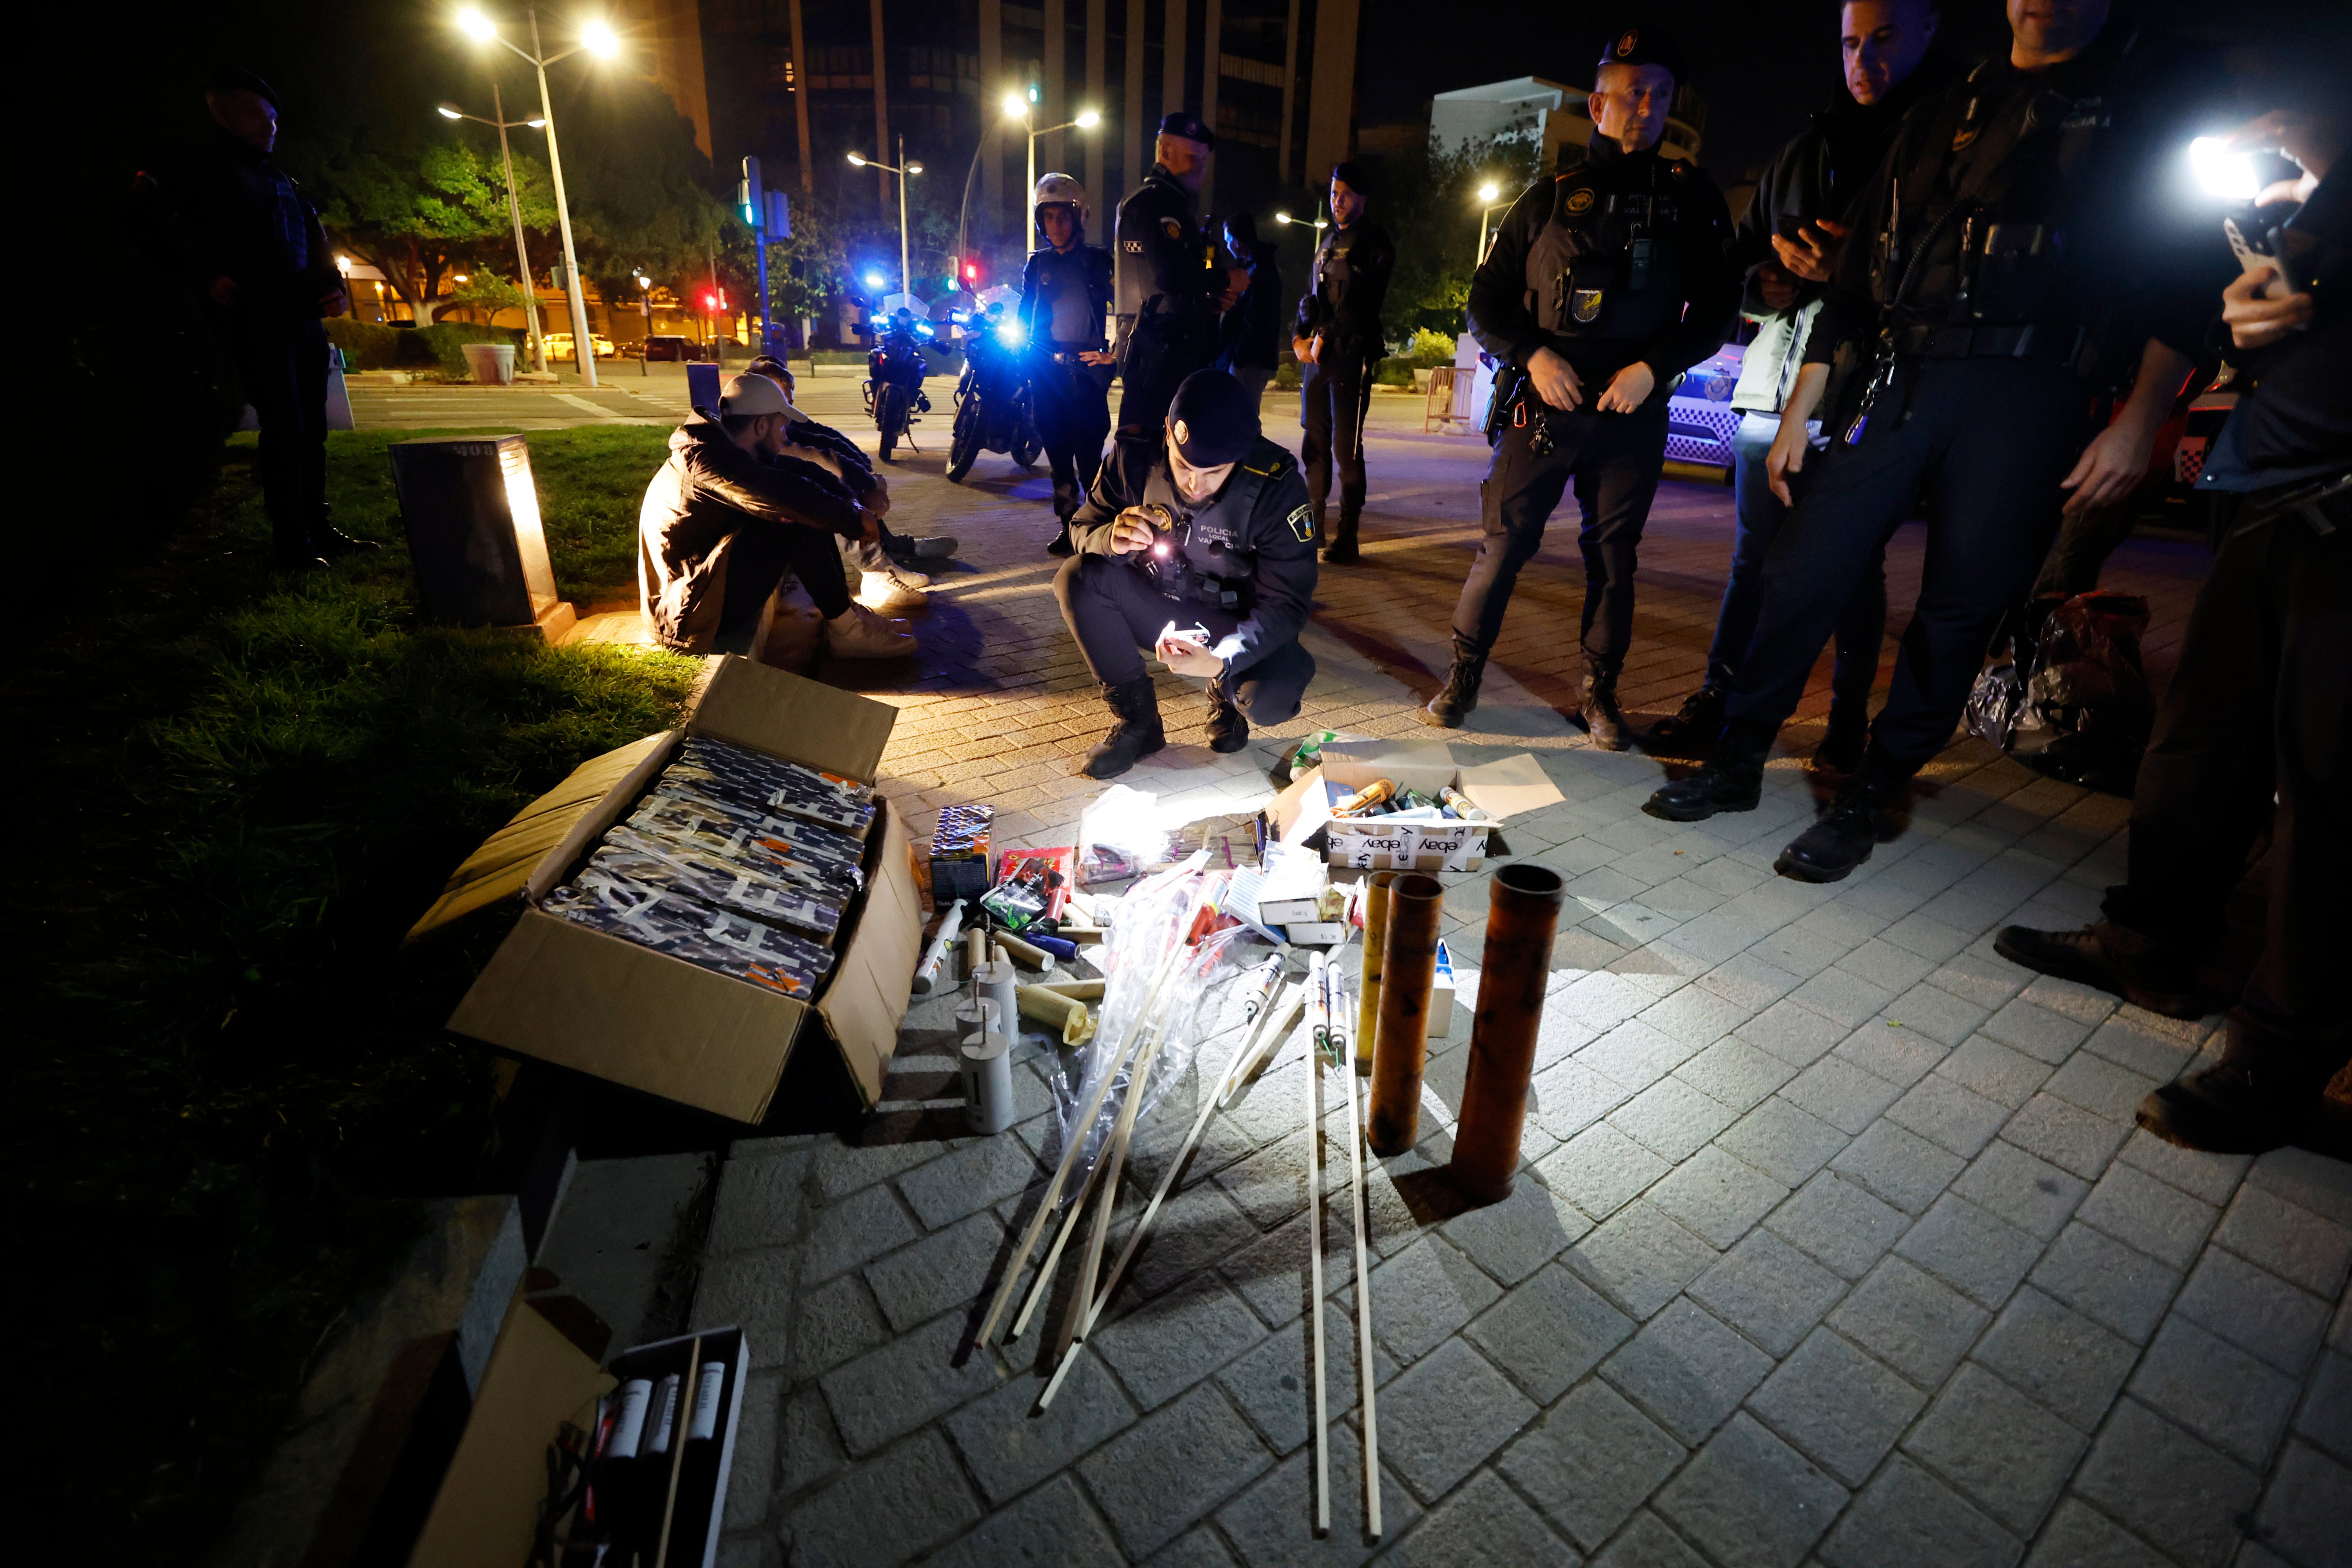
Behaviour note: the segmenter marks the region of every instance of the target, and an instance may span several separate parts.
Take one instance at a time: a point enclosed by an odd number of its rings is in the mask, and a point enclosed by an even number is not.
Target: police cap
[[[1165,115],[1160,124],[1158,134],[1175,136],[1196,142],[1214,150],[1216,141],[1214,133],[1198,115],[1185,110],[1175,110]]]
[[[273,87],[259,75],[234,62],[217,62],[205,77],[203,89],[207,93],[222,93],[248,90],[282,111],[282,106]]]
[[[1213,369],[1194,373],[1181,384],[1171,403],[1168,420],[1170,439],[1187,463],[1198,468],[1213,468],[1240,460],[1262,433],[1257,405],[1237,379],[1224,371]]]
[[[1329,179],[1334,183],[1343,184],[1358,194],[1367,195],[1374,195],[1370,176],[1359,163],[1351,161],[1344,161],[1333,165]]]
[[[1659,66],[1668,70],[1679,87],[1685,79],[1681,54],[1665,30],[1645,24],[1628,25],[1611,33],[1604,46],[1597,65]]]

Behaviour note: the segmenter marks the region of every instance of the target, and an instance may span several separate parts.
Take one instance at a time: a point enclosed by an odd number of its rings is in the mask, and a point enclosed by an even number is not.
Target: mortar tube
[[[1016,1113],[1012,1074],[1012,1040],[1006,1034],[988,1028],[967,1036],[958,1056],[966,1089],[968,1124],[973,1133],[987,1136],[1002,1133],[1013,1124]],[[993,1002],[982,1002],[987,1011],[993,1013]]]
[[[975,970],[976,984],[980,993],[995,1001],[999,1021],[997,1027],[1016,1045],[1021,1033],[1018,1020],[1020,1016],[1014,966],[1000,942],[993,948],[993,961]]]
[[[1360,981],[1360,994],[1356,1028],[1355,1072],[1363,1077],[1370,1073],[1374,1058],[1383,968],[1383,951],[1391,888],[1400,873],[1379,870],[1367,879],[1364,909],[1364,941]]]
[[[1405,1152],[1416,1142],[1418,1111],[1426,1058],[1427,1019],[1444,902],[1444,886],[1433,876],[1411,873],[1399,875],[1389,889],[1382,978],[1368,1114],[1368,1144],[1377,1155],[1391,1156]]]
[[[1476,1203],[1498,1202],[1513,1190],[1555,934],[1566,887],[1559,873],[1533,864],[1518,863],[1501,868],[1490,880],[1490,903],[1469,1059],[1448,1177],[1454,1187]]]

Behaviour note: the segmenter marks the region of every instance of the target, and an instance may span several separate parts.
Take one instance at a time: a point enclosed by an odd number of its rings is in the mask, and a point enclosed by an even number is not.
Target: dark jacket
[[[1759,318],[1770,313],[1754,280],[1754,268],[1776,258],[1770,238],[1787,225],[1822,218],[1851,224],[1906,118],[1915,108],[1948,89],[1957,72],[1941,55],[1930,52],[1904,81],[1874,105],[1860,105],[1841,84],[1833,106],[1822,112],[1779,153],[1759,180],[1750,202],[1733,227],[1732,259],[1748,279],[1742,310]],[[1817,298],[1825,286],[1800,279],[1797,310]]]
[[[2347,368],[2352,366],[2352,312],[2345,291],[2352,287],[2352,180],[2339,163],[2283,228],[2280,249],[2297,289],[2312,292],[2315,308],[2311,326],[2262,349],[2242,352],[2230,345],[2228,329],[2217,323],[2215,335],[2222,353],[2240,367],[2240,400],[2209,454],[2199,488],[2252,490],[2352,468],[2352,399],[2344,389]]]
[[[1228,371],[1244,368],[1275,369],[1279,365],[1283,311],[1281,304],[1282,288],[1275,245],[1259,244],[1251,257],[1241,258],[1251,279],[1244,297],[1222,317],[1215,367]]]
[[[1114,293],[1114,262],[1103,247],[1085,245],[1082,238],[1065,253],[1045,247],[1031,253],[1024,266],[1018,313],[1031,352],[1100,351],[1107,347],[1106,313]],[[1073,334],[1056,329],[1056,300],[1067,307],[1082,306],[1086,322]]]
[[[832,427],[804,417],[793,421],[786,433],[792,444],[824,453],[839,465],[841,481],[861,501],[873,491],[877,481],[869,456],[850,438]]]
[[[1114,441],[1086,501],[1068,524],[1071,537],[1080,553],[1099,554],[1139,572],[1147,569],[1141,554],[1116,555],[1110,551],[1111,521],[1125,509],[1149,501],[1165,506],[1181,520],[1183,553],[1202,570],[1237,585],[1241,625],[1217,652],[1235,672],[1296,638],[1308,616],[1318,573],[1312,511],[1302,475],[1292,454],[1261,436],[1214,498],[1198,507],[1179,499],[1168,467],[1165,442]]]
[[[1395,263],[1395,246],[1384,227],[1363,219],[1344,228],[1335,226],[1327,231],[1313,261],[1308,289],[1297,305],[1293,335],[1303,338],[1323,333],[1327,355],[1319,363],[1331,370],[1347,362],[1373,363],[1386,354],[1381,313]]]
[[[1193,213],[1192,196],[1165,167],[1156,163],[1142,184],[1120,204],[1116,222],[1115,276],[1116,349],[1124,366],[1138,333],[1162,342],[1198,340],[1204,358],[1213,346],[1216,317],[1214,300],[1227,287],[1220,247],[1202,231]]]
[[[1652,396],[1663,399],[1681,372],[1717,352],[1736,321],[1740,279],[1727,255],[1730,222],[1723,197],[1711,180],[1685,160],[1664,161],[1653,151],[1626,154],[1613,142],[1599,139],[1578,158],[1563,150],[1561,173],[1531,184],[1504,216],[1493,247],[1473,277],[1467,310],[1470,331],[1486,352],[1523,371],[1536,349],[1549,347],[1566,357],[1593,399],[1618,370],[1639,360],[1649,365],[1657,382]],[[1591,265],[1603,297],[1591,323],[1576,326],[1539,299],[1529,277],[1531,252],[1558,245],[1591,252],[1573,275],[1580,287]],[[1628,292],[1630,266],[1612,211],[1627,198],[1670,201],[1675,216],[1671,253],[1652,258],[1655,273],[1643,290]],[[1570,237],[1565,243],[1546,233],[1557,215]],[[1620,309],[1643,295],[1638,311]]]
[[[321,315],[320,298],[344,286],[312,203],[268,155],[215,127],[198,148],[141,182],[146,195],[161,199],[163,245],[170,267],[194,293],[206,297],[216,279],[226,276],[237,284],[235,303],[226,310],[225,324],[232,331],[269,331]]]
[[[1827,363],[1842,342],[1864,350],[1885,330],[1904,353],[1940,329],[2032,325],[2042,347],[2068,356],[2084,377],[2105,385],[2127,379],[2150,337],[2194,358],[2227,271],[2225,249],[2216,258],[2207,217],[2179,199],[2181,150],[2200,112],[2198,64],[2118,16],[2078,57],[2040,72],[2020,72],[2001,52],[1909,115],[1864,198],[1805,358]],[[2031,251],[1987,258],[1987,245],[2033,242]]]
[[[764,460],[734,445],[719,425],[697,412],[669,437],[669,457],[648,485],[640,510],[638,570],[641,607],[663,644],[680,652],[708,653],[719,629],[730,543],[740,531],[751,528],[813,527],[855,540],[863,533],[862,519],[848,490],[830,474],[814,465],[790,458]]]

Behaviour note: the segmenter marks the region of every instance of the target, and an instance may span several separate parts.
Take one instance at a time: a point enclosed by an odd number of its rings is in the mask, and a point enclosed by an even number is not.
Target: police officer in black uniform
[[[1213,156],[1214,133],[1197,115],[1179,110],[1163,118],[1155,144],[1153,167],[1139,188],[1120,205],[1116,224],[1116,356],[1123,386],[1117,424],[1121,436],[1149,446],[1155,442],[1175,390],[1190,374],[1209,365],[1216,353],[1219,316],[1247,288],[1248,277],[1202,228],[1192,206]]]
[[[1730,222],[1720,190],[1691,163],[1657,155],[1680,71],[1664,40],[1644,26],[1612,35],[1589,102],[1596,129],[1587,150],[1517,200],[1472,281],[1469,328],[1486,352],[1501,361],[1488,428],[1496,450],[1482,492],[1484,539],[1453,616],[1454,664],[1446,684],[1423,711],[1425,722],[1456,728],[1471,710],[1520,568],[1539,548],[1547,519],[1573,479],[1587,584],[1582,616],[1582,717],[1596,745],[1615,752],[1627,744],[1614,689],[1631,637],[1636,549],[1664,464],[1669,393],[1682,373],[1719,348],[1735,319],[1740,281],[1725,252]]]
[[[1066,174],[1052,173],[1039,178],[1032,201],[1035,226],[1045,245],[1031,253],[1024,272],[1019,317],[1024,331],[1034,421],[1054,477],[1053,508],[1061,525],[1047,552],[1065,557],[1073,552],[1067,526],[1094,481],[1110,426],[1108,395],[1113,357],[1106,350],[1106,311],[1113,294],[1113,262],[1107,249],[1084,244],[1085,191]]]
[[[1329,204],[1332,223],[1315,257],[1308,290],[1299,302],[1293,331],[1293,349],[1302,369],[1301,424],[1305,433],[1301,457],[1326,563],[1349,563],[1358,560],[1357,532],[1366,492],[1361,429],[1372,378],[1386,348],[1380,315],[1395,261],[1395,246],[1383,227],[1363,218],[1370,189],[1368,178],[1357,163],[1342,162],[1330,172]],[[1339,467],[1341,499],[1338,531],[1327,531],[1327,503],[1334,458]]]
[[[1950,739],[1995,630],[2031,586],[2062,515],[2120,500],[2145,472],[2154,437],[2189,369],[2219,281],[2203,256],[2214,247],[2173,194],[2194,95],[2135,25],[2108,21],[2106,0],[2071,0],[2012,13],[2012,44],[1906,121],[1843,251],[1768,462],[1776,492],[1795,505],[1765,562],[1763,610],[1727,703],[1725,730],[1706,767],[1654,795],[1651,812],[1679,821],[1754,807],[1769,749],[1869,559],[1924,497],[1929,518],[1920,595],[1864,757],[1828,810],[1779,857],[1781,872],[1813,882],[1842,879],[1874,849],[1878,813]],[[1821,406],[1842,343],[1856,369],[1836,404]],[[1816,465],[1802,426],[1819,411],[1830,443]]]
[[[1297,639],[1308,614],[1318,576],[1310,505],[1293,458],[1261,434],[1257,403],[1229,373],[1208,369],[1188,377],[1173,397],[1160,442],[1116,442],[1070,531],[1080,552],[1059,571],[1054,587],[1065,616],[1118,721],[1080,769],[1087,777],[1112,778],[1165,745],[1153,681],[1139,650],[1148,647],[1172,672],[1208,679],[1210,744],[1216,752],[1238,752],[1247,742],[1247,716],[1276,724],[1294,717],[1317,666]]]

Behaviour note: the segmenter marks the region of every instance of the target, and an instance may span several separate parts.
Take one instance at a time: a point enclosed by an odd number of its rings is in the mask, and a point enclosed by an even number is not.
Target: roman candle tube
[[[1391,889],[1399,873],[1391,871],[1374,872],[1368,878],[1364,909],[1364,941],[1360,1006],[1356,1030],[1356,1054],[1350,1069],[1362,1076],[1370,1073],[1375,1053],[1386,928]]]
[[[1452,1185],[1475,1202],[1496,1202],[1511,1192],[1517,1169],[1525,1111],[1549,970],[1549,958],[1566,887],[1559,874],[1532,863],[1507,865],[1490,879],[1490,906],[1465,1084],[1448,1173]]]
[[[1433,876],[1412,873],[1400,875],[1389,889],[1381,985],[1368,1115],[1368,1143],[1376,1155],[1393,1156],[1408,1151],[1416,1141],[1418,1110],[1426,1058],[1427,1016],[1433,980],[1444,889]]]

